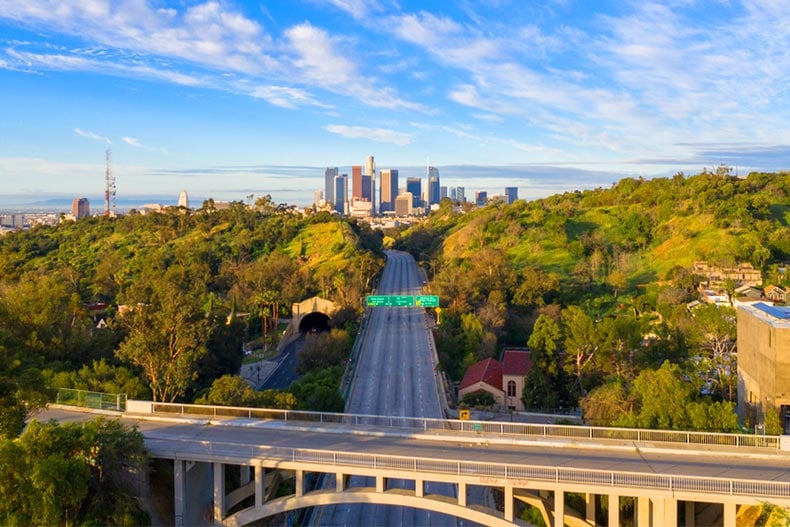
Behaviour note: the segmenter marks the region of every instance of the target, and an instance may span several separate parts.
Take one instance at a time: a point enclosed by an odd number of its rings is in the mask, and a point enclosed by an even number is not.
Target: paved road
[[[414,417],[443,417],[438,394],[435,369],[436,363],[429,339],[432,339],[423,308],[370,308],[369,313],[367,337],[363,344],[351,393],[346,405],[346,411],[350,413]],[[389,526],[406,525],[425,526],[472,525],[453,517],[412,509],[381,506],[359,505],[360,506],[324,507],[313,510],[311,525],[331,526],[374,525]],[[377,293],[389,295],[415,295],[420,293],[423,282],[423,275],[410,254],[396,251],[388,251],[386,264]],[[426,491],[454,495],[455,490],[446,485],[426,484]],[[369,481],[352,477],[351,485],[372,485]],[[393,488],[404,486],[403,481],[391,481],[389,485]]]
[[[759,454],[752,452],[741,454],[732,452],[687,450],[679,448],[670,451],[666,445],[659,445],[655,448],[606,448],[599,444],[594,446],[572,440],[528,441],[517,444],[499,444],[492,442],[482,446],[463,438],[417,439],[386,433],[385,429],[371,430],[372,434],[352,434],[345,428],[317,423],[310,426],[305,422],[258,421],[253,424],[247,419],[226,420],[223,427],[169,419],[156,421],[127,416],[123,418],[125,423],[137,426],[147,439],[167,441],[185,457],[190,452],[205,453],[208,444],[227,444],[241,456],[245,448],[270,447],[301,448],[413,457],[452,461],[473,461],[531,466],[545,466],[641,473],[783,482],[790,482],[790,453],[777,451]],[[61,422],[85,421],[96,415],[78,410],[47,409],[34,416],[40,420],[56,419]]]

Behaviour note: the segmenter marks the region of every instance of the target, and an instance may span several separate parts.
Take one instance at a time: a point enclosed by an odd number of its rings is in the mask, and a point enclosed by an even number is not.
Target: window
[[[515,397],[516,395],[516,382],[512,380],[509,380],[507,384],[507,396],[510,397]]]

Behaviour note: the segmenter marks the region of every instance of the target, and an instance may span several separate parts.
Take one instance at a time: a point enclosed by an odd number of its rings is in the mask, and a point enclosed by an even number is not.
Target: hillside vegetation
[[[696,287],[702,278],[692,275],[692,266],[697,260],[724,267],[746,262],[761,270],[766,283],[781,284],[787,282],[778,264],[790,260],[790,173],[754,173],[745,178],[734,177],[724,166],[717,171],[648,180],[623,179],[610,188],[572,192],[529,202],[519,200],[509,206],[498,202],[479,208],[460,209],[447,200],[423,223],[401,233],[394,245],[413,253],[429,272],[431,290],[442,298],[442,323],[437,333],[441,362],[451,379],[459,380],[470,363],[498,354],[504,346],[529,346],[535,356],[555,347],[564,365],[550,383],[525,396],[528,407],[573,406],[585,401],[596,388],[614,384],[622,393],[616,402],[619,413],[638,410],[632,383],[642,372],[655,371],[665,362],[682,366],[675,374],[699,381],[690,398],[706,392],[715,400],[734,400],[732,354],[710,357],[710,343],[700,328],[702,317],[689,314],[685,304],[697,297]],[[734,327],[720,329],[716,334],[734,346]],[[734,317],[720,310],[709,317],[729,319],[734,326]],[[535,380],[546,381],[547,371],[537,371]]]

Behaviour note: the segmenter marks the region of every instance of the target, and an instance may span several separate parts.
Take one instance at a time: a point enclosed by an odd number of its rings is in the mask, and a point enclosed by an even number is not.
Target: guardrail
[[[326,465],[330,467],[347,467],[396,470],[415,473],[453,475],[479,477],[481,482],[494,486],[511,485],[515,487],[524,486],[536,481],[566,484],[584,484],[602,487],[696,492],[770,499],[790,499],[790,482],[733,479],[588,469],[478,462],[332,451],[299,448],[267,447],[213,442],[176,440],[177,445],[173,445],[173,440],[159,439],[146,439],[146,446],[154,456],[172,459],[207,459],[214,456],[230,459],[261,459]],[[183,443],[190,444],[188,450]]]
[[[55,402],[58,404],[97,409],[123,411],[126,409],[126,404],[127,398],[126,394],[113,394],[84,390],[60,388],[57,393]]]
[[[738,448],[756,448],[770,450],[780,450],[781,436],[733,434],[705,432],[597,427],[565,425],[550,425],[523,423],[449,420],[429,418],[416,418],[269,409],[180,404],[176,403],[152,403],[152,412],[159,413],[177,414],[181,416],[216,417],[232,417],[335,424],[357,427],[368,427],[417,430],[425,432],[455,432],[465,434],[494,434],[505,437],[586,439],[591,440],[611,440],[709,446],[720,446]]]

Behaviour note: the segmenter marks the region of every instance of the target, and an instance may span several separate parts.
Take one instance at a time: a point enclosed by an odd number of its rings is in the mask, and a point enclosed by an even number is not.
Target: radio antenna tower
[[[106,153],[105,191],[105,203],[104,216],[115,216],[116,179],[112,173],[110,164],[111,160],[111,150],[107,148]]]

